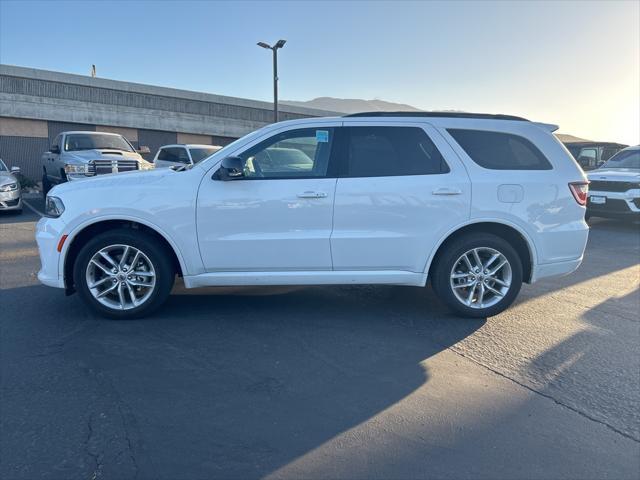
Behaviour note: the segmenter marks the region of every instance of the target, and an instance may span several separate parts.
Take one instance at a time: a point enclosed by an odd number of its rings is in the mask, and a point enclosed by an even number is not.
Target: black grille
[[[590,182],[589,187],[590,191],[617,192],[624,192],[631,189],[635,189],[640,188],[640,183],[636,182],[628,182],[606,181],[601,181],[595,180]]]
[[[96,160],[90,163],[90,174],[96,175],[118,173],[129,171],[138,170],[138,162],[135,160]]]
[[[635,198],[634,197],[633,202],[637,209],[638,207],[640,210],[640,198]]]
[[[15,199],[11,200],[3,201],[4,204],[8,207],[12,207],[17,205],[19,201],[19,199]]]

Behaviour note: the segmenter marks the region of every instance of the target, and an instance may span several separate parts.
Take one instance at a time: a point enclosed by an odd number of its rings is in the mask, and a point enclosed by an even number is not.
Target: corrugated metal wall
[[[177,133],[153,130],[138,129],[138,142],[140,146],[148,146],[151,152],[142,156],[149,161],[153,159],[156,153],[161,146],[169,144],[175,144],[177,141]]]
[[[49,147],[49,143],[47,138],[24,137],[18,136],[0,136],[0,156],[8,167],[17,166],[21,168],[23,175],[29,178],[37,181],[41,179],[42,175],[41,156]]]
[[[141,108],[228,118],[269,123],[274,119],[272,111],[264,109],[179,98],[135,92],[131,92],[90,86],[63,83],[46,80],[23,78],[8,76],[0,76],[0,92],[4,93],[63,99],[85,102]],[[280,120],[286,120],[309,117],[307,115],[285,112],[280,112]]]

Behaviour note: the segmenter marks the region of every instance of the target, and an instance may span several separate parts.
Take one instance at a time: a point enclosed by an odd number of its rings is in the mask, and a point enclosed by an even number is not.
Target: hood
[[[55,196],[67,192],[76,192],[84,190],[93,191],[99,189],[108,189],[112,187],[121,187],[126,186],[127,188],[140,189],[147,185],[160,181],[166,177],[178,173],[171,169],[153,169],[151,170],[140,170],[83,178],[82,180],[62,183],[54,187],[51,191],[51,195]]]
[[[14,183],[18,181],[17,179],[11,172],[7,171],[0,171],[0,185],[6,185],[4,184]]]
[[[587,173],[588,180],[599,181],[603,180],[612,181],[633,181],[637,180],[640,181],[640,169],[622,168],[598,168],[600,169],[593,170]]]
[[[121,159],[144,160],[138,152],[129,152],[110,149],[94,149],[90,150],[82,150],[67,152],[65,152],[65,158],[75,160],[82,162],[87,162],[93,160],[104,159],[113,160]]]

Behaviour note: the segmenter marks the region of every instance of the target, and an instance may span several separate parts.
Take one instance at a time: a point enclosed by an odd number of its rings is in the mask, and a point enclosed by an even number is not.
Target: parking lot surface
[[[38,284],[39,259],[33,236],[38,215],[27,209],[22,215],[0,215],[1,439],[0,477],[5,479],[186,478],[639,478],[640,461],[640,226],[594,219],[584,264],[571,276],[525,286],[511,310],[483,321],[457,318],[442,308],[430,289],[402,287],[224,288],[187,291],[177,285],[168,303],[152,319],[110,322],[93,316],[76,297]]]

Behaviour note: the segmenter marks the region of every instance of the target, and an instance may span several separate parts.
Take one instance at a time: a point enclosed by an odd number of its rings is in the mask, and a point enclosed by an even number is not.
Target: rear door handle
[[[442,188],[438,188],[431,193],[434,195],[441,195],[446,196],[457,195],[461,195],[462,191],[458,189],[445,187],[440,187]]]
[[[297,194],[298,199],[299,198],[326,198],[327,196],[328,195],[324,192],[307,191]]]

